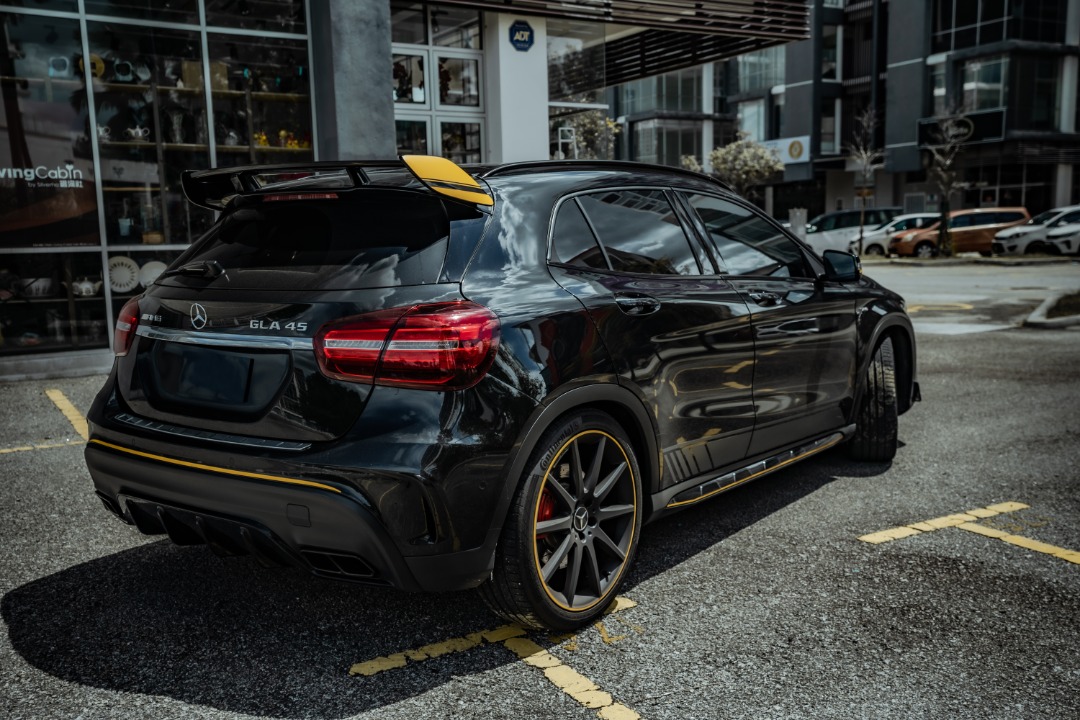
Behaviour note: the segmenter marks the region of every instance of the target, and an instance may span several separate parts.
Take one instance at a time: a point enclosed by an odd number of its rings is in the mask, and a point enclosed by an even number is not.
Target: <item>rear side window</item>
[[[621,272],[672,275],[699,275],[700,271],[689,241],[665,193],[657,190],[621,190],[577,197],[578,201],[603,245],[613,270]]]
[[[1024,215],[1022,213],[1014,211],[1005,211],[996,213],[994,218],[987,221],[994,223],[1013,223],[1024,219]]]
[[[348,192],[338,191],[335,199],[248,200],[229,212],[205,237],[173,266],[216,260],[225,271],[226,282],[216,281],[214,286],[231,289],[349,289],[433,283],[438,280],[446,252],[451,223],[438,196],[410,191],[362,189]],[[172,276],[165,283],[188,284],[186,277]]]
[[[741,275],[758,275],[776,277],[809,277],[804,254],[797,243],[764,218],[746,208],[716,197],[692,193],[682,193],[687,201],[696,212],[723,264],[727,273]]]
[[[576,201],[571,199],[561,204],[553,230],[553,244],[552,261],[581,267],[608,269],[607,262]]]
[[[975,215],[971,214],[964,215],[961,215],[950,218],[948,225],[951,228],[958,228],[969,227],[975,224]]]

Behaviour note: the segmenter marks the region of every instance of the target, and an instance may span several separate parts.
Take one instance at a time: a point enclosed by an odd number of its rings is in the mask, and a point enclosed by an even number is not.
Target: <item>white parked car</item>
[[[1010,227],[995,234],[991,249],[995,255],[1015,255],[1036,253],[1057,254],[1076,254],[1078,249],[1072,237],[1080,227],[1070,230],[1069,228],[1080,223],[1080,205],[1057,208],[1040,213],[1024,224]],[[1051,241],[1051,233],[1055,237]]]
[[[878,207],[873,208],[836,211],[820,215],[809,221],[806,230],[806,243],[820,255],[826,250],[835,250],[847,253],[851,240],[858,240],[860,219],[865,233],[867,228],[876,228],[899,214],[901,207]]]
[[[940,218],[940,213],[912,213],[897,216],[872,230],[864,230],[862,256],[884,256],[888,254],[889,243],[894,235],[904,232],[929,228],[938,222]],[[849,252],[859,255],[859,241],[857,237],[849,244]]]
[[[1045,241],[1046,252],[1050,254],[1080,255],[1080,221],[1062,224],[1050,230]]]

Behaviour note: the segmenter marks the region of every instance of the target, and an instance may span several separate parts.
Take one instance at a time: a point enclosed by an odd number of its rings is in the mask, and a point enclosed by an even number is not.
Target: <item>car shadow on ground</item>
[[[451,681],[454,676],[483,672],[515,660],[504,647],[464,652],[366,678],[347,676],[350,664],[499,626],[473,592],[424,595],[317,580],[297,570],[261,567],[251,558],[218,559],[204,547],[180,548],[160,540],[76,566],[16,588],[5,595],[0,606],[14,649],[34,667],[63,680],[115,691],[161,696],[216,709],[284,718],[342,718],[395,703]],[[722,504],[706,502],[649,526],[643,534],[637,561],[622,592],[632,597],[634,587],[841,477],[881,474],[889,464],[855,464],[833,451],[729,493]]]

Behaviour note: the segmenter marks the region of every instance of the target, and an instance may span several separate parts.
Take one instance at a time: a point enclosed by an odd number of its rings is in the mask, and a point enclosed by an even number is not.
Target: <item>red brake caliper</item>
[[[546,488],[542,493],[539,503],[537,514],[537,523],[543,522],[552,518],[555,511],[556,502],[552,494]],[[546,533],[537,536],[537,540],[542,540],[546,539],[547,535]]]

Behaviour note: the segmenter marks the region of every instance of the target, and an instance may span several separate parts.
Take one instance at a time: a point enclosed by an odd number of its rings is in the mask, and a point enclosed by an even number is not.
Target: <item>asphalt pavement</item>
[[[1080,716],[1080,419],[1080,329],[1038,330],[1019,326],[1051,289],[1080,289],[1080,267],[1031,273],[1021,267],[984,275],[981,266],[926,270],[882,265],[867,272],[905,294],[917,324],[922,402],[900,420],[901,449],[892,463],[855,463],[834,449],[646,527],[619,606],[600,623],[572,636],[524,633],[492,617],[473,594],[417,595],[316,580],[292,569],[265,569],[250,558],[219,559],[203,547],[176,547],[119,523],[93,497],[77,422],[103,381],[102,376],[0,384],[0,616],[0,717],[11,718],[668,718],[1075,718]]]

